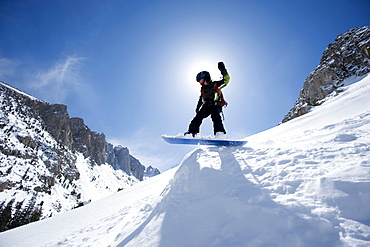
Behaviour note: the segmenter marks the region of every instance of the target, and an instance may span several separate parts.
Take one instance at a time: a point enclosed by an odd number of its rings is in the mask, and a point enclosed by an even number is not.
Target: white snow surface
[[[213,246],[370,246],[370,75],[359,81],[344,87],[344,91],[331,97],[307,114],[271,129],[247,138],[248,144],[243,147],[220,148],[199,146],[185,157],[180,166],[110,196],[63,214],[1,233],[0,246]]]

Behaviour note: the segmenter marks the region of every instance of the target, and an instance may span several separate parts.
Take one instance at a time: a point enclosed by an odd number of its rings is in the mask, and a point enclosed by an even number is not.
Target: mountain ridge
[[[307,113],[315,106],[320,105],[328,95],[334,92],[339,93],[344,85],[343,81],[348,78],[353,76],[358,77],[364,76],[370,72],[370,26],[365,26],[348,30],[346,33],[338,35],[334,43],[328,45],[328,46],[323,53],[318,66],[308,75],[304,82],[298,98],[293,107],[284,117],[282,121],[283,123]]]
[[[1,118],[0,143],[0,199],[3,223],[0,230],[8,229],[18,225],[21,219],[15,220],[15,211],[27,210],[26,202],[32,202],[37,209],[38,215],[43,218],[69,210],[125,188],[137,182],[142,181],[147,174],[152,177],[160,172],[152,167],[147,172],[142,164],[130,154],[128,148],[120,146],[114,146],[106,141],[105,135],[91,131],[82,118],[70,117],[67,110],[67,106],[60,104],[50,104],[27,94],[4,83],[0,82],[0,114]],[[96,194],[87,192],[89,185]],[[57,197],[58,191],[63,194]],[[105,175],[110,178],[102,179]],[[81,176],[85,179],[82,183]],[[9,222],[7,227],[4,222]]]

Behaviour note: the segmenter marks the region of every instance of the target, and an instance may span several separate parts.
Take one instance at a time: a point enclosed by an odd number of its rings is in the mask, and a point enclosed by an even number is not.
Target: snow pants
[[[213,122],[213,126],[214,134],[218,132],[222,132],[226,134],[226,132],[223,125],[222,120],[220,113],[222,112],[222,106],[219,106],[211,104],[204,104],[197,113],[190,123],[189,126],[188,132],[193,133],[191,134],[196,134],[200,132],[200,126],[202,123],[203,119],[204,119],[211,115],[211,118]]]

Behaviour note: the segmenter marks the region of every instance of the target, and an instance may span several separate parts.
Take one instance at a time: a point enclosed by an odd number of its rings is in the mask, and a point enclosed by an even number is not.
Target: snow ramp
[[[314,215],[305,218],[296,213],[273,201],[258,180],[244,158],[237,154],[254,151],[247,148],[232,148],[199,148],[187,155],[181,164],[173,179],[162,193],[163,198],[150,215],[141,225],[121,242],[118,246],[241,246],[336,246],[339,240],[338,230],[331,223],[324,219]]]

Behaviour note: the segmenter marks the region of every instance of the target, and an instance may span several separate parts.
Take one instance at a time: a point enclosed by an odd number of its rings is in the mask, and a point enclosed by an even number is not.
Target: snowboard
[[[201,145],[222,146],[241,146],[245,145],[248,141],[238,140],[226,140],[210,138],[188,138],[176,136],[171,136],[163,135],[162,138],[165,141],[171,144],[175,144],[196,145]]]

